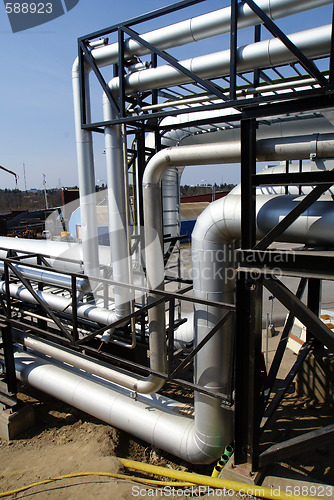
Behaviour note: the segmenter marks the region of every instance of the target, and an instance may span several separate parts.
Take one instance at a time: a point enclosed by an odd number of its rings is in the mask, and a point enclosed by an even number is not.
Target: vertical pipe
[[[108,199],[109,230],[111,259],[113,270],[113,279],[121,283],[130,283],[129,268],[129,256],[128,252],[126,210],[125,188],[124,171],[123,143],[120,125],[105,126],[105,147],[107,171]],[[115,300],[115,310],[118,318],[130,314],[130,290],[120,286],[115,286],[114,290]],[[104,120],[108,121],[115,119],[114,112],[107,96],[103,94],[103,106]]]
[[[95,184],[94,162],[93,153],[92,132],[81,128],[81,115],[82,109],[78,60],[76,60],[73,66],[72,78],[73,88],[74,110],[77,151],[78,171],[80,200],[81,216],[81,235],[83,250],[84,272],[90,276],[98,276],[99,272],[98,244],[97,231]],[[90,121],[89,79],[89,74],[86,70],[84,74],[85,82],[85,89],[87,121]]]

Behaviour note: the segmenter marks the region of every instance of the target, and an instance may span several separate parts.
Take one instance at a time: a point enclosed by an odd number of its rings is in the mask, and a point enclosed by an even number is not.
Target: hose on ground
[[[115,473],[101,472],[83,472],[79,473],[76,473],[58,476],[56,477],[40,481],[12,490],[4,492],[0,492],[0,497],[10,496],[34,487],[65,479],[86,476],[102,476],[114,478],[119,479],[128,480],[146,485],[160,486],[181,487],[186,487],[193,486],[193,483],[179,482],[171,482],[149,479],[134,477],[122,474]]]
[[[181,481],[189,481],[189,483],[215,488],[222,490],[231,490],[238,492],[244,496],[248,495],[272,500],[275,498],[281,500],[320,500],[320,498],[301,495],[302,496],[297,496],[290,493],[279,490],[279,494],[275,496],[275,489],[263,486],[256,485],[254,486],[250,484],[237,481],[213,477],[192,473],[161,467],[121,458],[119,458],[123,465],[127,468],[160,476],[172,478]]]

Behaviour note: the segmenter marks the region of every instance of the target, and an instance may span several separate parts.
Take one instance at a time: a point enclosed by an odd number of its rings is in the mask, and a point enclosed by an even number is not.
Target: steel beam
[[[280,29],[267,15],[253,0],[244,0],[249,6],[258,16],[262,21],[264,25],[273,36],[280,39],[289,50],[293,53],[300,63],[308,73],[316,79],[324,87],[328,86],[328,81],[321,73],[315,64],[302,53],[296,46]]]
[[[290,312],[283,329],[280,340],[271,365],[268,374],[267,378],[264,385],[263,394],[263,408],[267,405],[268,400],[272,391],[273,386],[280,366],[286,347],[290,332],[292,328],[295,316]],[[305,290],[307,282],[307,278],[301,278],[296,294],[297,298],[301,299]]]
[[[96,64],[94,59],[90,52],[89,48],[88,48],[84,41],[79,41],[79,45],[81,50],[82,58],[86,60],[91,67],[97,78],[103,90],[107,96],[117,116],[120,116],[120,110],[116,102],[108,85],[104,79],[99,69]],[[86,101],[84,98],[85,91],[84,72],[81,77],[82,86],[81,87],[81,102],[84,106],[84,109],[86,110]],[[86,125],[87,117],[86,111],[84,112],[83,117],[86,121],[82,121],[82,125]]]
[[[229,319],[233,313],[230,309],[224,315],[218,322],[193,350],[186,357],[176,369],[172,372],[171,377],[172,378],[174,377],[187,367],[194,357],[199,351],[213,336],[225,323]]]
[[[246,463],[255,471],[258,466],[259,440],[259,430],[261,415],[260,395],[261,383],[261,350],[262,322],[262,286],[260,282],[249,279],[246,273],[240,272],[237,278],[237,311],[241,311],[236,316],[236,359],[235,382],[235,464]]]
[[[274,250],[242,250],[237,250],[237,260],[239,269],[249,269],[256,270],[259,274],[270,273],[270,271],[280,269],[281,275],[293,276],[318,277],[325,279],[334,280],[334,253],[329,251],[316,251],[308,250],[302,251],[298,250],[294,251]]]
[[[260,467],[271,463],[279,461],[288,457],[295,456],[308,451],[313,451],[315,447],[320,447],[331,443],[334,438],[334,424],[332,424],[327,426],[286,441],[272,446],[260,455],[259,460]]]
[[[121,26],[130,26],[134,25],[151,20],[166,14],[173,13],[184,8],[190,7],[199,3],[201,3],[206,0],[183,0],[172,4],[139,16],[134,17],[123,23],[119,23],[111,26],[107,28],[93,32],[87,35],[78,38],[79,41],[91,40],[96,38],[103,37],[117,30]]]
[[[285,185],[289,186],[300,185],[310,185],[308,186],[323,184],[327,184],[334,183],[334,170],[325,170],[323,171],[295,172],[283,173],[261,174],[254,175],[252,178],[252,181],[255,186],[281,186]]]
[[[261,432],[266,428],[268,423],[272,417],[275,411],[283,399],[289,387],[294,379],[300,368],[305,359],[309,353],[312,346],[312,342],[308,342],[303,345],[299,352],[296,360],[285,379],[277,391],[273,399],[270,404],[267,408],[264,414],[264,417],[262,421]]]
[[[6,323],[0,325],[4,354],[5,370],[5,382],[7,386],[8,391],[6,395],[12,397],[17,391],[17,387],[13,349],[12,336],[11,327],[10,323]],[[1,394],[0,396],[0,403],[1,401]]]
[[[330,329],[321,321],[321,319],[311,311],[282,283],[276,278],[270,277],[272,278],[264,278],[262,281],[264,286],[290,311],[308,328],[312,335],[324,345],[332,352],[334,353],[334,335]]]
[[[236,90],[237,68],[237,34],[238,26],[237,28],[238,16],[238,0],[231,0],[231,18],[230,41],[230,100],[236,100]]]
[[[307,305],[310,311],[311,311],[317,316],[319,316],[321,304],[321,299],[322,283],[320,279],[314,278],[308,278],[308,286]],[[312,333],[308,327],[306,333],[306,339],[310,341],[313,337]]]
[[[124,32],[121,27],[118,31],[118,48],[119,46],[118,56],[119,90],[119,114],[121,117],[125,117],[125,83],[124,78],[125,74],[124,61]]]
[[[52,319],[59,329],[65,336],[67,338],[71,341],[73,341],[73,337],[64,325],[62,324],[49,307],[40,297],[33,288],[30,283],[14,266],[11,262],[5,261],[5,269],[9,267],[13,274],[17,276],[24,286],[30,293],[32,296],[49,317]],[[9,294],[9,282],[6,286],[6,294]]]
[[[124,32],[137,41],[146,47],[152,52],[156,53],[160,57],[165,60],[179,71],[187,75],[190,79],[194,81],[203,87],[211,93],[215,95],[224,101],[228,101],[228,98],[224,92],[216,85],[212,84],[209,80],[205,80],[183,66],[184,65],[179,64],[178,60],[169,54],[165,51],[160,50],[145,40],[137,33],[133,30],[127,27],[123,27]]]
[[[256,208],[255,206],[256,192],[255,188],[252,184],[252,177],[256,171],[256,123],[255,119],[242,119],[241,122],[241,247],[247,249],[253,247],[256,241]]]

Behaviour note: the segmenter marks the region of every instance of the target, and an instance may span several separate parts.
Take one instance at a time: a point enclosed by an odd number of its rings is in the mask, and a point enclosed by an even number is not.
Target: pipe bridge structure
[[[334,105],[333,6],[330,0],[223,0],[221,9],[212,11],[212,0],[184,0],[77,39],[79,53],[72,70],[81,224],[81,243],[0,238],[0,317],[2,342],[0,400],[5,407],[16,408],[17,381],[27,383],[190,463],[209,464],[219,459],[226,445],[233,444],[235,467],[253,473],[265,466],[321,445],[334,435],[331,424],[287,441],[265,445],[263,437],[308,355],[322,360],[334,352],[334,332],[321,320],[322,288],[334,279]],[[198,218],[192,233],[191,250],[181,243],[180,180],[185,167],[195,172],[211,165],[219,179],[231,172],[241,182],[225,196],[210,203]],[[266,366],[266,377],[262,372],[263,289],[287,308],[287,317],[272,363]],[[109,246],[99,246],[93,136],[104,135]],[[277,380],[295,317],[306,327],[306,339],[284,381]],[[305,26],[300,32],[286,26]],[[166,25],[166,18],[176,21]]]

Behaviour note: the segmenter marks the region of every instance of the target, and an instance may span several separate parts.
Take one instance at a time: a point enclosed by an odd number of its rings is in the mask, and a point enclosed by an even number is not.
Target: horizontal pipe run
[[[150,375],[146,377],[132,376],[130,374],[115,370],[110,376],[114,382],[141,394],[149,394],[158,391],[164,384],[164,379],[155,375]],[[120,320],[120,316],[113,309],[112,311],[86,303],[78,302],[76,314],[80,318],[89,320],[101,324],[110,325]],[[62,296],[37,290],[36,293],[49,308],[61,312],[65,312],[72,315],[72,300]],[[22,285],[11,283],[9,287],[10,296],[29,303],[36,304],[37,302],[31,293]],[[158,353],[151,346],[153,343],[150,338],[150,346],[151,350],[150,357],[150,365],[151,369],[156,370],[156,363],[152,353]],[[5,281],[0,281],[0,294],[6,294],[6,285]],[[161,367],[161,362],[157,365]],[[154,355],[159,356],[159,354]]]
[[[22,276],[28,279],[46,284],[64,288],[71,289],[72,285],[72,280],[71,276],[53,272],[52,271],[39,269],[34,268],[18,264],[13,264],[13,266],[18,273],[22,274]],[[90,288],[89,281],[86,279],[76,278],[76,289],[81,292],[87,292]],[[1,275],[4,272],[5,266],[3,262],[0,262],[0,271]]]
[[[78,302],[77,313],[78,317],[106,325],[109,325],[118,320],[114,312],[107,309],[97,307],[87,303]],[[36,293],[45,304],[52,309],[61,312],[65,312],[72,315],[72,299],[39,290],[35,290]],[[33,296],[23,285],[19,285],[14,283],[10,283],[9,288],[10,296],[29,303],[37,304],[36,300]],[[0,281],[0,294],[6,294],[6,285],[5,281]]]
[[[24,336],[19,334],[15,337],[27,348],[50,357],[59,361],[70,365],[86,372],[97,376],[140,394],[149,394],[154,392],[158,384],[162,386],[163,379],[152,376],[147,377],[135,376],[125,370],[113,368],[99,360],[98,362],[88,358],[80,353],[76,353],[65,347],[60,347],[49,341],[39,339],[30,335]]]
[[[166,148],[157,153],[148,164],[144,174],[144,181],[143,179],[144,190],[152,190],[154,186],[159,187],[163,173],[168,168],[173,166],[204,165],[215,163],[236,163],[240,162],[241,152],[241,145],[240,141],[232,141],[226,143],[202,144],[187,146]],[[319,134],[261,139],[256,142],[256,157],[258,161],[279,160],[289,160],[308,159],[313,156],[318,159],[334,157],[334,133],[329,134]]]
[[[36,264],[38,263],[36,254],[46,256],[45,259],[52,268],[60,271],[81,273],[83,272],[82,259],[82,245],[77,243],[46,240],[15,238],[0,236],[0,258],[7,258],[9,250],[16,252],[20,259],[20,263],[31,263]],[[34,254],[31,258],[27,252]]]
[[[252,71],[257,68],[269,68],[280,65],[296,62],[296,58],[278,37],[250,44],[237,49],[237,73]],[[174,67],[168,64],[132,73],[125,76],[125,90],[128,95],[141,91],[182,84],[191,82],[191,78]],[[329,56],[331,47],[331,24],[288,35],[290,39],[305,56],[311,58]],[[230,72],[230,49],[180,61],[180,65],[202,78],[211,78],[228,76]],[[118,95],[119,87],[119,77],[114,77],[109,84],[114,96]]]
[[[149,43],[159,49],[167,49],[187,44],[229,32],[231,25],[231,8],[227,7],[199,16],[168,26],[149,32],[142,34],[141,38]],[[305,0],[302,2],[299,0],[257,0],[257,5],[273,20],[309,10],[330,4],[330,0]],[[118,43],[114,43],[109,45],[93,49],[92,54],[98,67],[102,67],[108,65],[118,62]],[[255,25],[261,22],[248,5],[244,3],[238,3],[238,29]],[[149,53],[148,49],[138,42],[132,39],[126,39],[124,43],[124,55],[127,60],[134,56],[141,56]]]
[[[236,96],[244,97],[244,95],[272,92],[275,91],[280,91],[292,88],[307,87],[317,84],[314,78],[306,78],[299,80],[295,80],[268,85],[261,85],[257,87],[252,87],[239,90],[236,91]],[[183,98],[168,101],[158,104],[143,106],[139,108],[136,108],[136,112],[142,112],[152,110],[156,110],[197,103],[209,102],[221,99],[213,94],[209,95],[205,94],[204,95],[195,97]],[[228,96],[228,92],[226,92],[226,96]]]
[[[207,439],[203,446],[194,439],[194,421],[179,412],[184,406],[166,397],[155,394],[151,396],[147,395],[139,395],[134,400],[132,392],[96,377],[70,367],[70,366],[44,359],[33,353],[17,352],[15,356],[16,375],[19,380],[28,384],[107,423],[134,435],[189,462],[198,463],[210,463],[220,455],[224,440],[215,436]]]

